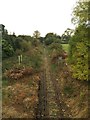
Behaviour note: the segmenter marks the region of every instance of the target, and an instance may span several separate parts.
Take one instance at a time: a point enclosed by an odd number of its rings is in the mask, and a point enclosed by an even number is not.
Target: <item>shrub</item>
[[[19,44],[21,44],[21,48],[23,52],[25,52],[29,50],[30,48],[30,43],[25,41],[23,41]]]
[[[75,47],[77,48],[76,51],[73,56],[75,58],[76,62],[75,63],[74,61],[75,65],[72,65],[73,75],[73,77],[81,80],[88,80],[88,53],[87,55],[88,50],[86,46],[85,47],[84,43],[77,43],[79,44]]]
[[[88,33],[87,29],[84,25],[82,26],[78,26],[78,27],[75,32],[75,33],[72,37],[69,43],[70,44],[69,51],[69,62],[71,63],[71,67],[73,72],[73,77],[80,80],[87,80],[88,82],[88,49],[90,46],[90,44],[88,42],[89,38],[88,40]]]
[[[14,52],[14,50],[12,46],[5,40],[2,40],[2,57],[5,58],[13,56]]]
[[[51,39],[47,38],[45,41],[46,46],[47,45],[51,45],[49,44],[53,43],[53,39]]]

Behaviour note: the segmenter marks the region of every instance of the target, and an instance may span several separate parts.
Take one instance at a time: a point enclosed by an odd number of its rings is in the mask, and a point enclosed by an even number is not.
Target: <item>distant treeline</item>
[[[40,43],[39,42],[44,44],[47,45],[54,43],[52,42],[59,43],[66,43],[64,44],[68,43],[68,42],[70,38],[70,33],[69,35],[68,31],[66,35],[66,31],[70,30],[71,29],[67,29],[64,34],[60,37],[59,35],[52,33],[47,33],[45,37],[41,37],[40,34],[40,32],[38,30],[34,31],[33,36],[25,35],[20,35],[16,36],[14,32],[12,35],[8,34],[8,30],[7,32],[3,33],[2,46],[2,57],[3,59],[6,58],[13,56],[17,50],[21,50],[23,52],[27,51],[29,48],[31,44],[35,46],[38,46],[36,45]]]

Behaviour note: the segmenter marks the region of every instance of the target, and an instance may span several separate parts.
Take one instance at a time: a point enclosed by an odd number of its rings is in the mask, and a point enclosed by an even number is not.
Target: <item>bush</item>
[[[12,46],[5,40],[2,40],[2,58],[5,58],[13,56],[14,52],[14,50]]]
[[[74,35],[72,37],[69,43],[70,44],[69,51],[69,63],[70,61],[72,68],[71,66],[73,73],[73,77],[80,80],[88,80],[88,47],[90,46],[88,42],[89,38],[88,40],[88,32],[86,27],[84,26],[79,26],[76,30]]]
[[[29,50],[30,48],[30,43],[25,41],[23,41],[19,44],[21,44],[21,48],[23,52],[25,52]]]
[[[51,39],[47,38],[45,41],[45,45],[49,45],[53,43],[53,39]]]
[[[74,88],[73,90],[72,86],[64,86],[64,91],[63,91],[65,96],[70,97],[74,92]]]
[[[72,65],[73,74],[73,77],[79,79],[84,80],[88,80],[88,50],[86,46],[85,46],[83,42],[82,43],[78,43],[78,45],[76,47],[76,51],[73,56],[73,57],[75,60],[74,64],[75,63],[76,64]]]
[[[58,43],[52,43],[49,48],[52,50],[54,49],[58,51],[62,51],[62,45]]]
[[[32,67],[34,67],[37,71],[41,66],[41,59],[39,55],[33,55],[31,59],[31,61]]]

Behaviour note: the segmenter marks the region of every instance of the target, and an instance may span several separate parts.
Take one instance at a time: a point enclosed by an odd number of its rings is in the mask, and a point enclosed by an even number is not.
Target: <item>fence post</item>
[[[18,58],[19,66],[20,64],[20,56],[19,54]]]
[[[21,61],[22,63],[22,53],[20,56]]]

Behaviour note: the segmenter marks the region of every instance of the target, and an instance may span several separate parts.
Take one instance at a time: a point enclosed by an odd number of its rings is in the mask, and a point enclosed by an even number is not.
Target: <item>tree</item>
[[[40,41],[39,42],[40,38],[40,33],[37,29],[35,32],[34,30],[33,36],[32,45],[34,45],[36,47],[39,45]]]
[[[88,28],[86,27],[86,23],[88,19],[88,8],[90,4],[90,2],[81,2],[79,1],[73,11],[73,15],[72,22],[78,26],[76,28],[74,34],[71,38],[69,42],[70,46],[69,55],[70,61],[72,68],[71,66],[73,73],[73,77],[77,79],[84,80],[88,80],[88,48],[90,48],[90,44],[87,42],[89,41],[88,34]]]
[[[40,37],[39,39],[41,43],[44,43],[45,40],[44,37]]]
[[[62,35],[61,40],[61,42],[67,44],[68,43],[70,39],[72,34],[73,34],[73,30],[69,28],[67,28]]]
[[[33,38],[31,36],[25,35],[19,35],[18,37],[28,42],[32,41]]]
[[[45,44],[48,45],[52,44],[53,42],[56,43],[60,43],[61,41],[61,37],[60,36],[53,33],[47,33],[45,37]]]
[[[73,23],[78,25],[79,23],[79,25],[84,24],[86,23],[89,18],[90,21],[90,16],[89,12],[90,8],[90,1],[85,2],[85,1],[82,2],[79,0],[79,2],[77,2],[76,6],[74,8],[73,12],[73,16],[72,21]]]
[[[40,38],[40,33],[38,30],[34,31],[33,36],[33,37],[37,39]]]
[[[13,56],[14,52],[14,50],[12,46],[5,40],[3,38],[2,43],[2,58],[5,58]]]

